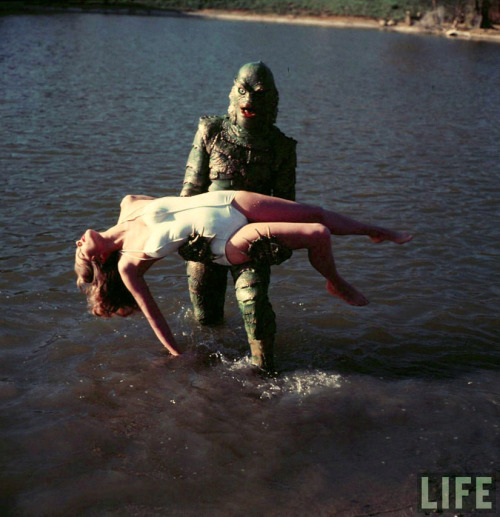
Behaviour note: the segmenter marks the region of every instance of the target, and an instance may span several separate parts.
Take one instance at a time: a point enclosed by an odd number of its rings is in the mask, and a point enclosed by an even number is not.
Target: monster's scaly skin
[[[278,111],[278,94],[271,71],[262,62],[245,64],[238,72],[229,96],[230,102],[227,115],[222,117],[201,117],[187,162],[184,183],[180,196],[189,196],[215,190],[244,190],[295,200],[296,141],[286,136],[274,125]],[[236,295],[252,352],[252,363],[266,370],[272,368],[274,335],[276,330],[275,317],[268,295],[270,268],[268,264],[251,263],[229,268],[213,264],[190,263],[188,265],[189,288],[196,319],[205,324],[213,324],[222,322],[227,273],[230,268],[235,283]]]

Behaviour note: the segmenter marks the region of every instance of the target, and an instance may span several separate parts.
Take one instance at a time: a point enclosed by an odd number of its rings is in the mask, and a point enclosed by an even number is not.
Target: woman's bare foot
[[[327,281],[326,288],[329,293],[343,300],[349,304],[355,306],[363,306],[368,304],[369,300],[360,292],[343,279],[338,277],[336,284],[329,280]]]
[[[399,244],[403,244],[410,241],[414,238],[410,233],[406,232],[399,232],[383,229],[373,231],[369,235],[370,239],[375,243],[379,243],[387,240]]]

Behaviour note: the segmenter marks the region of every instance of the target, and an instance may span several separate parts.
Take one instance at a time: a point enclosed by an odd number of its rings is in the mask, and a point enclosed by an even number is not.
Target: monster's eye
[[[241,87],[238,88],[238,93],[241,95],[245,95],[246,93],[246,92],[245,88]]]

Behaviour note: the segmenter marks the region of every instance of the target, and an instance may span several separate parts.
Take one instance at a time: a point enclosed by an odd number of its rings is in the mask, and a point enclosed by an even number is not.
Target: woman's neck
[[[103,239],[102,243],[104,248],[107,253],[111,253],[118,250],[122,249],[125,235],[126,231],[126,225],[118,224],[101,233]]]

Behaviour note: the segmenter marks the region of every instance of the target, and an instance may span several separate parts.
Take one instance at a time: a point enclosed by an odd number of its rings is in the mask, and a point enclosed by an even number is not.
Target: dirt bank
[[[389,21],[358,17],[294,15],[259,14],[237,10],[233,11],[219,10],[199,10],[186,13],[191,16],[240,21],[310,25],[330,27],[373,29],[418,34],[429,34],[440,35],[452,38],[488,41],[500,43],[500,25],[490,29],[468,29],[446,25],[433,28],[424,27],[417,22],[411,24],[397,23]]]

